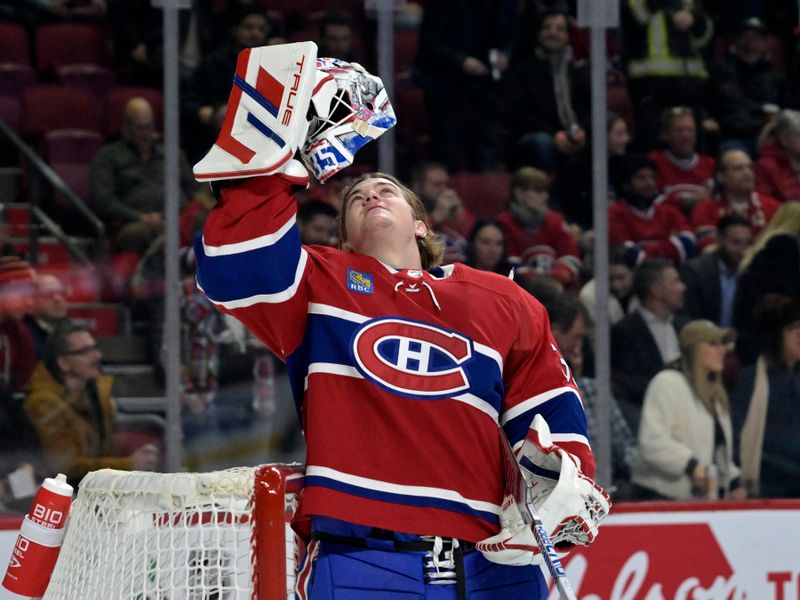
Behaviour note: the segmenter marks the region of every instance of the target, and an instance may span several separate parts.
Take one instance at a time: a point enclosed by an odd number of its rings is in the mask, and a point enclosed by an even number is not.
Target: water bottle
[[[73,489],[67,482],[65,474],[60,474],[55,478],[46,478],[35,497],[29,512],[24,518],[17,541],[14,547],[3,584],[6,589],[21,596],[31,598],[41,597],[45,592],[58,556],[65,532],[65,527],[71,505]]]

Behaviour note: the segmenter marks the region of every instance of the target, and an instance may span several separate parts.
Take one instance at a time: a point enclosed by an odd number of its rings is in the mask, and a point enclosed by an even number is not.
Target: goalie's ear
[[[422,239],[424,239],[428,232],[428,228],[425,222],[421,220],[415,220],[415,237]]]

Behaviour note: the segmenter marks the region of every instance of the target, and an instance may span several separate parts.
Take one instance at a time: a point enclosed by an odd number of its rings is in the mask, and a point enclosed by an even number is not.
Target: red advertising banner
[[[800,500],[704,503],[665,503],[617,504],[602,526],[598,538],[592,546],[575,550],[562,562],[579,600],[800,600]],[[558,592],[551,592],[550,600],[557,600]]]

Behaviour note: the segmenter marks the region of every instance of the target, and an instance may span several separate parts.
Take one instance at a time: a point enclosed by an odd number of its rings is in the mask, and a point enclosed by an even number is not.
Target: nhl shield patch
[[[369,274],[360,272],[353,269],[347,269],[347,285],[348,289],[354,292],[364,294],[372,294],[374,290],[373,276]]]

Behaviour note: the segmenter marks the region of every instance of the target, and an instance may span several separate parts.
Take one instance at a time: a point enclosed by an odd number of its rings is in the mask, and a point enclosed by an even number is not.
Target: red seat
[[[35,71],[29,65],[22,63],[0,63],[0,95],[17,97],[21,96],[22,92],[30,85],[34,83],[36,79]]]
[[[40,238],[37,241],[37,254],[35,263],[44,267],[60,270],[69,267],[71,258],[69,251],[60,241],[51,241]],[[21,256],[27,256],[30,248],[30,242],[26,239],[11,242],[15,253]]]
[[[23,136],[29,138],[37,138],[52,130],[68,128],[75,128],[99,131],[97,104],[95,97],[90,93],[84,90],[55,85],[31,85],[24,91],[23,98],[20,130]]]
[[[94,131],[75,129],[62,129],[49,132],[44,136],[43,147],[44,155],[51,167],[78,196],[87,204],[91,204],[90,183],[91,161],[97,150],[104,145],[105,141],[102,135]],[[69,209],[73,208],[73,204],[64,198],[57,192],[53,199],[55,204]]]
[[[106,108],[106,121],[105,132],[107,137],[117,137],[121,134],[125,106],[129,100],[135,97],[141,97],[147,100],[153,108],[155,120],[155,126],[158,131],[162,131],[163,115],[163,95],[160,90],[152,88],[129,86],[120,86],[112,89],[108,96]]]
[[[109,48],[109,38],[103,25],[69,22],[41,24],[35,31],[36,67],[39,72],[45,72],[53,70],[60,65],[75,63],[92,63],[100,65],[108,64]]]
[[[67,86],[80,88],[88,90],[96,96],[104,98],[115,83],[115,76],[113,71],[106,67],[99,65],[87,63],[65,64],[56,68],[56,77],[63,85]]]
[[[6,216],[10,229],[10,235],[14,237],[28,236],[30,221],[30,205],[26,203],[11,203],[6,205]]]
[[[50,163],[90,163],[97,150],[105,144],[105,140],[99,132],[93,130],[69,128],[50,131],[45,134],[43,139],[45,156]]]
[[[31,65],[30,43],[27,31],[24,26],[12,22],[0,21],[0,56],[3,62],[11,62],[22,63],[27,65]]]
[[[452,175],[449,181],[451,187],[459,193],[465,206],[471,210],[477,217],[496,217],[505,207],[509,196],[510,174],[502,172],[472,173],[465,172]]]

